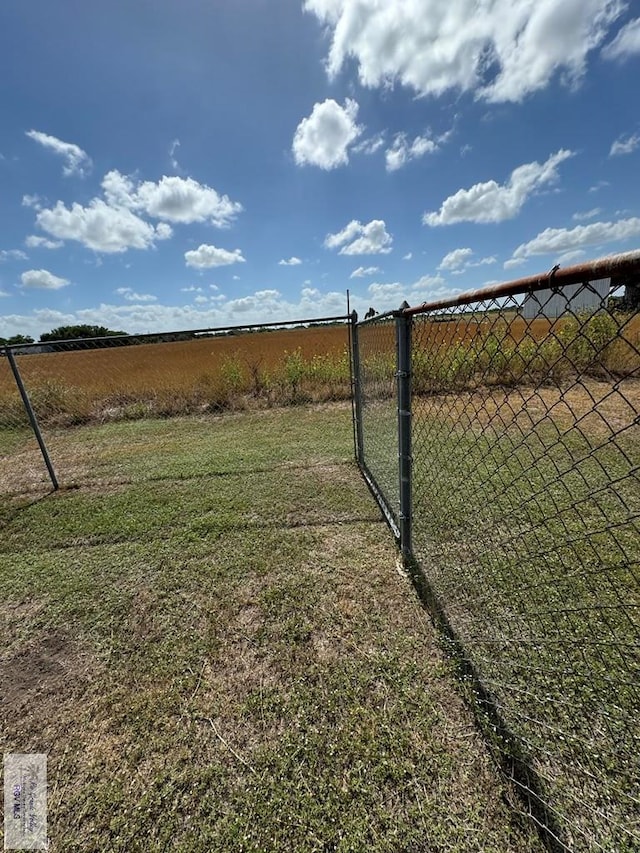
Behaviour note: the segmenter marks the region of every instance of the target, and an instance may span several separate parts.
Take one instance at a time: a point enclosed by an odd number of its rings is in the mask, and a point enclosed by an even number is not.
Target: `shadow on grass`
[[[375,516],[359,515],[342,518],[331,518],[294,521],[290,520],[237,520],[231,525],[226,524],[218,525],[214,522],[209,529],[197,531],[197,538],[203,540],[209,536],[216,538],[232,531],[244,532],[256,530],[273,531],[284,531],[300,529],[320,529],[330,527],[347,527],[365,524],[381,524],[385,521],[381,514]],[[137,536],[128,534],[114,537],[98,537],[82,542],[82,548],[102,547],[126,543],[148,543],[148,536],[142,535]],[[49,552],[72,550],[78,547],[78,541],[74,541],[50,544],[43,550]],[[175,531],[169,531],[153,537],[155,542],[175,540]],[[18,513],[6,521],[0,518],[0,530],[17,517]],[[27,509],[44,499],[44,497],[23,508]],[[0,554],[8,552],[4,548],[0,547]],[[14,549],[8,549],[9,554]]]
[[[0,530],[12,523],[17,518],[25,512],[43,502],[48,498],[55,494],[55,490],[51,487],[47,492],[21,501],[16,501],[16,505],[3,506],[0,510]],[[24,498],[24,493],[15,496],[9,495],[9,500],[13,497],[20,498]]]
[[[414,558],[404,558],[404,566],[420,602],[442,637],[442,643],[447,654],[454,663],[455,672],[462,685],[462,692],[491,753],[505,776],[514,786],[523,804],[526,815],[533,819],[542,841],[550,853],[565,853],[571,848],[562,841],[562,834],[554,814],[545,800],[544,786],[516,738],[506,725],[491,694],[483,685],[479,675],[466,653],[463,644],[451,624],[440,601],[431,586],[424,571]]]
[[[218,479],[228,479],[273,473],[283,471],[312,471],[329,468],[352,468],[355,477],[356,472],[352,462],[324,462],[308,464],[283,462],[274,465],[250,468],[239,468],[232,470],[211,470],[198,473],[172,474],[163,474],[151,476],[115,478],[107,476],[93,480],[62,482],[58,491],[62,492],[83,489],[94,489],[105,487],[136,485],[140,483],[187,483],[191,481],[206,481]],[[28,499],[20,508],[28,507],[56,493],[51,487],[42,495],[45,484],[38,483],[31,489],[21,489],[15,492],[7,491],[0,495],[0,499],[18,501],[23,498]],[[0,509],[0,528],[6,520]],[[32,494],[38,495],[30,500]]]
[[[313,471],[325,468],[351,467],[355,477],[357,473],[351,462],[347,464],[340,462],[325,462],[308,464],[284,462],[268,466],[249,468],[239,468],[231,470],[211,470],[200,473],[177,474],[173,475],[165,474],[135,478],[113,479],[107,478],[76,485],[75,487],[96,487],[103,486],[135,485],[139,483],[185,483],[191,481],[203,481],[219,479],[227,479],[274,473],[284,471]]]

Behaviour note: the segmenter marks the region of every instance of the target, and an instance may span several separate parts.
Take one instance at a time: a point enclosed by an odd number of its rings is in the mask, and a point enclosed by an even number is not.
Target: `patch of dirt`
[[[60,724],[61,708],[76,703],[101,668],[94,656],[82,651],[77,642],[58,629],[48,632],[40,631],[28,641],[15,646],[10,654],[4,654],[0,659],[0,729],[4,739],[19,751],[24,751],[34,738],[44,747],[50,736],[55,736]],[[38,609],[38,605],[24,605],[14,609],[14,619],[19,611],[24,615],[31,610]]]
[[[67,670],[66,662],[70,656],[70,643],[62,636],[55,634],[42,639],[37,645],[23,649],[12,657],[0,662],[0,703],[16,710],[29,701],[33,694],[43,695],[58,691],[66,680]]]

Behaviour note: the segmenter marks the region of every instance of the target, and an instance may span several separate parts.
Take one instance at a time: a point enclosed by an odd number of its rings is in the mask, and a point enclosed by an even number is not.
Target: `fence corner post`
[[[358,316],[356,311],[354,310],[351,315],[352,349],[352,396],[354,407],[353,411],[355,430],[355,454],[357,463],[361,466],[364,462],[363,429],[362,418],[362,388],[360,354],[359,345]]]
[[[412,432],[411,417],[411,364],[412,316],[403,313],[404,309],[409,307],[405,301],[396,315],[397,361],[398,442],[399,469],[400,525],[400,545],[403,561],[407,564],[412,558],[412,457],[411,436]]]
[[[6,345],[5,352],[27,415],[38,444],[50,478],[54,490],[59,490],[59,484],[45,443],[34,411],[27,391],[22,379],[12,348]]]

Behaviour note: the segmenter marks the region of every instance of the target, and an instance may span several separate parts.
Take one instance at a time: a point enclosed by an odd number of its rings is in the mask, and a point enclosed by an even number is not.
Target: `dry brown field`
[[[48,353],[19,357],[20,371],[26,385],[48,380],[58,381],[88,393],[135,393],[159,386],[178,388],[217,376],[223,363],[235,361],[249,369],[256,367],[264,371],[274,371],[288,353],[299,351],[307,362],[315,356],[342,356],[348,345],[346,326],[329,326],[306,329],[291,329],[220,336],[168,343],[157,343],[70,352]],[[0,362],[0,393],[16,387],[5,359]]]
[[[316,357],[329,357],[337,361],[345,354],[348,344],[347,326],[327,326],[201,338],[190,341],[146,344],[88,350],[21,356],[18,361],[23,380],[28,388],[47,382],[58,383],[88,395],[103,395],[116,394],[133,395],[151,390],[181,390],[197,384],[216,383],[223,365],[232,363],[249,374],[256,370],[264,374],[276,371],[289,354],[299,351],[304,361],[310,362]],[[4,358],[0,363],[0,393],[14,393],[15,384],[7,363]]]
[[[347,325],[341,325],[224,335],[179,342],[142,344],[85,350],[17,356],[20,371],[39,417],[62,425],[106,418],[161,416],[222,409],[344,399],[351,396]],[[618,334],[613,318],[600,314],[608,324],[609,343],[597,342],[598,329],[592,331],[573,320],[526,320],[518,315],[507,314],[452,316],[446,320],[436,320],[425,315],[415,317],[413,338],[416,376],[420,376],[415,392],[456,385],[471,371],[486,342],[504,353],[505,364],[491,383],[536,381],[518,352],[521,344],[528,360],[539,354],[542,367],[558,358],[558,344],[569,353],[562,366],[563,374],[571,375],[579,346],[591,335],[602,368],[617,377],[636,377],[640,366],[640,315],[626,322]],[[366,325],[360,330],[361,360],[369,371],[369,379],[384,379],[385,394],[395,369],[395,322],[391,321]],[[24,414],[6,358],[0,360],[0,420],[3,424],[24,423]],[[519,371],[512,370],[514,346],[519,349],[514,362]],[[590,366],[589,371],[600,378],[603,372]],[[553,354],[546,346],[547,341],[555,347]]]

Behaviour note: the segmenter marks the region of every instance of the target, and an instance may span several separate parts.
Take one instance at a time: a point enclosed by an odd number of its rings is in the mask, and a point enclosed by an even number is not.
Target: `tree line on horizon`
[[[79,324],[75,325],[61,326],[43,334],[39,337],[39,342],[43,343],[77,339],[84,338],[93,338],[117,336],[128,336],[127,332],[111,330],[104,326],[84,324]],[[0,337],[0,345],[6,346],[36,343],[34,338],[28,335],[17,334],[7,338]]]

